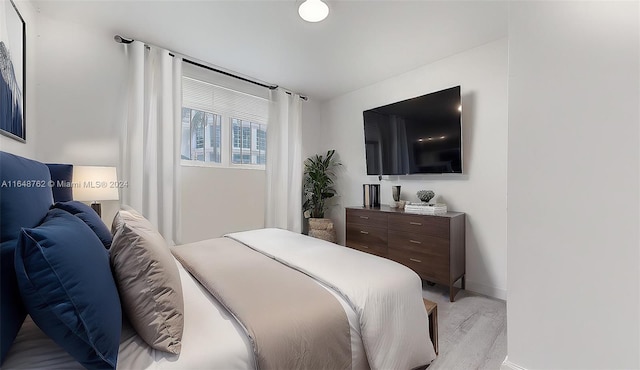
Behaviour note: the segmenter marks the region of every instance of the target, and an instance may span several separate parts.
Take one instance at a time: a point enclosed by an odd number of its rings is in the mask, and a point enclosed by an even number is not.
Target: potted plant
[[[333,226],[333,222],[329,219],[324,217],[328,207],[327,200],[334,197],[336,194],[334,187],[335,174],[334,169],[341,164],[334,158],[335,150],[329,150],[325,156],[321,155],[317,155],[307,158],[304,163],[304,181],[303,185],[304,197],[303,209],[304,211],[304,217],[309,219],[309,235],[315,237],[333,242],[337,241]]]

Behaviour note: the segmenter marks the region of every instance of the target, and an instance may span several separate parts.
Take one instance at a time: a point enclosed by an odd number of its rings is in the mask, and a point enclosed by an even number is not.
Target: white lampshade
[[[328,16],[329,12],[328,5],[320,0],[307,0],[300,5],[298,10],[300,17],[306,21],[311,22],[318,22],[323,20]]]
[[[86,166],[73,166],[73,199],[79,201],[94,201],[115,200],[119,199],[116,167]]]

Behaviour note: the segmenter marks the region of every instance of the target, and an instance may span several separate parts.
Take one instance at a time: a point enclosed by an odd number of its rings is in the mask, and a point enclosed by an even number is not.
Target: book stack
[[[363,207],[380,207],[380,184],[363,184]]]
[[[407,203],[405,206],[405,212],[410,213],[422,214],[431,215],[439,215],[447,213],[447,205],[442,203],[438,203],[434,204],[426,203]]]

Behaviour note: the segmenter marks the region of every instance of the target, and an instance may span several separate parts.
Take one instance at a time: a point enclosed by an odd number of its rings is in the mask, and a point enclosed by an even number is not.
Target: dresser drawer
[[[386,228],[381,228],[359,225],[360,224],[347,223],[346,238],[346,245],[349,247],[384,257],[387,255],[387,232]]]
[[[347,247],[366,253],[374,255],[385,258],[388,258],[388,255],[385,248],[385,251],[383,251],[379,248],[372,248],[362,245],[347,245]]]
[[[388,251],[388,258],[404,265],[412,269],[423,279],[438,283],[449,284],[449,269],[448,258],[440,256],[432,256],[421,254],[417,254],[410,252],[395,249],[390,247]]]
[[[346,209],[346,221],[347,223],[364,225],[374,227],[387,228],[388,218],[387,214],[383,212],[354,209]]]
[[[389,230],[402,231],[417,234],[421,234],[433,236],[448,240],[449,240],[449,218],[437,216],[400,214],[390,214],[388,217],[388,226]]]
[[[428,235],[402,232],[392,230],[388,230],[388,247],[416,255],[424,255],[426,258],[431,257],[440,257],[445,258],[444,262],[447,263],[449,255],[449,241],[444,239]]]

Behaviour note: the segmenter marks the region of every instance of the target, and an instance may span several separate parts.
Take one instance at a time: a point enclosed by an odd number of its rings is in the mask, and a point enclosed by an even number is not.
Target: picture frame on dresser
[[[460,212],[450,212],[440,215],[427,215],[408,213],[403,210],[383,205],[379,207],[346,207],[346,246],[358,250],[396,261],[412,269],[425,281],[449,286],[449,301],[453,302],[458,291],[465,288],[466,263],[465,250],[465,214]],[[460,280],[460,288],[454,285]]]
[[[13,0],[5,1],[0,6],[0,134],[22,142],[26,142],[26,121],[25,117],[26,97],[25,89],[26,85],[26,25]]]

